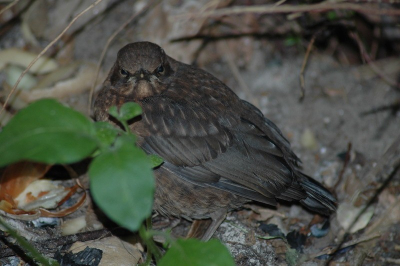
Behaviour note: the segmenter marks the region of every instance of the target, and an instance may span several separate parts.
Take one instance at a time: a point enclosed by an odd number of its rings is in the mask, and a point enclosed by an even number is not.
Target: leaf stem
[[[120,120],[120,121],[124,128],[125,132],[129,135],[129,134],[133,134],[130,130],[128,123],[124,120]]]

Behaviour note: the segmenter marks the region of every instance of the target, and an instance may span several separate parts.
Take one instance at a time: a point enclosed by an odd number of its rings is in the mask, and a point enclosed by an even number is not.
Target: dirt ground
[[[301,102],[300,76],[308,42],[304,40],[289,46],[283,33],[280,37],[247,34],[231,36],[236,31],[222,27],[211,28],[216,18],[192,17],[197,12],[208,5],[212,11],[216,1],[181,1],[167,0],[157,6],[152,6],[117,35],[108,49],[101,68],[100,81],[104,79],[115,59],[117,51],[127,43],[146,40],[160,44],[169,55],[186,63],[193,63],[213,74],[224,82],[242,98],[254,104],[281,129],[290,141],[293,149],[303,162],[303,171],[331,189],[338,199],[338,213],[331,216],[329,230],[323,237],[317,238],[310,228],[314,224],[321,225],[325,219],[315,216],[298,205],[283,204],[274,209],[255,204],[230,214],[215,235],[228,246],[238,265],[291,265],[290,249],[295,250],[295,264],[310,265],[321,265],[337,262],[330,265],[400,265],[400,175],[398,171],[379,193],[357,225],[360,229],[345,236],[345,223],[354,220],[354,213],[365,207],[388,176],[382,173],[395,166],[389,164],[400,156],[400,148],[397,140],[397,150],[384,157],[385,153],[400,135],[400,109],[387,109],[365,114],[376,109],[396,103],[400,98],[400,91],[389,84],[367,64],[349,63],[339,59],[336,52],[316,47],[311,51],[305,70],[305,97]],[[108,39],[131,15],[146,6],[146,1],[110,1],[103,1],[85,16],[50,50],[50,54],[63,66],[74,62],[96,65]],[[0,18],[4,24],[0,38],[0,50],[16,47],[37,53],[49,43],[89,1],[74,1],[62,2],[48,0],[47,8],[23,5],[5,12]],[[245,25],[261,25],[268,31],[300,27],[295,21],[284,23],[285,15],[276,15],[269,24],[260,22],[260,16],[248,14],[240,17]],[[389,56],[375,61],[377,68],[393,80],[398,80],[400,69],[400,60],[398,56]],[[89,90],[88,85],[78,93],[72,92],[58,99],[87,114],[87,107]],[[58,220],[66,220],[84,215],[87,223],[83,231],[103,228],[92,211],[85,210]],[[46,239],[46,232],[56,238],[59,234],[58,225],[63,222],[57,222],[53,228],[33,234],[32,239]],[[275,224],[284,235],[283,239],[264,239],[274,234],[264,228],[269,224]],[[180,41],[176,39],[195,36],[199,31],[211,34],[220,33],[227,38],[190,38]],[[1,70],[0,77],[3,99],[5,94],[6,72]],[[17,265],[16,257],[0,258],[5,265]],[[330,258],[327,254],[342,241],[342,250]],[[304,237],[297,235],[294,240],[288,242],[288,232],[299,231]],[[382,167],[382,163],[387,163],[378,174],[372,175],[373,167]],[[32,37],[24,31],[23,25],[30,25]],[[14,21],[10,21],[19,11],[21,15]],[[10,115],[19,109],[11,107]],[[38,15],[39,10],[45,13],[42,17]],[[218,1],[221,6],[228,1]],[[345,160],[350,142],[351,148]],[[85,208],[90,208],[92,204],[86,204]],[[259,4],[267,1],[253,1]],[[357,56],[357,48],[352,55]]]

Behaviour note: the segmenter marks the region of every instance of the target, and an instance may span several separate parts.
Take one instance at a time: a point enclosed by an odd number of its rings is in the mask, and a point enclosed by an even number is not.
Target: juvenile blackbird
[[[335,198],[321,184],[299,171],[299,159],[290,148],[290,144],[275,124],[265,117],[255,106],[241,99],[221,81],[206,71],[177,61],[165,54],[164,50],[156,44],[148,42],[139,42],[126,45],[118,53],[117,59],[96,99],[94,106],[95,120],[115,122],[107,112],[112,105],[120,106],[127,102],[136,102],[142,107],[143,112],[140,118],[130,124],[130,128],[138,137],[138,145],[149,154],[157,154],[165,160],[162,166],[155,170],[156,184],[154,210],[162,215],[181,217],[191,220],[212,218],[212,223],[201,238],[208,241],[229,211],[235,209],[252,200],[275,206],[278,200],[289,201],[298,201],[310,210],[326,215],[335,210]]]

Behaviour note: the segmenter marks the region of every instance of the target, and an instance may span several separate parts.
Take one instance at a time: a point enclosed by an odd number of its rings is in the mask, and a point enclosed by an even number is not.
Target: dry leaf
[[[64,187],[55,183],[50,180],[45,180],[41,179],[46,173],[52,165],[23,161],[11,165],[6,168],[0,180],[0,209],[8,214],[13,218],[26,220],[39,218],[39,216],[46,217],[62,217],[75,211],[85,202],[86,196],[86,191],[79,201],[69,208],[56,212],[51,212],[46,209],[53,209],[60,206],[74,194],[80,186],[76,185],[72,187]]]

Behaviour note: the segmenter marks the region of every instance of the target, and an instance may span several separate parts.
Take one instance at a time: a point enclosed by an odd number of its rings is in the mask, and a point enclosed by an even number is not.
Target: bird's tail
[[[306,192],[307,196],[306,198],[300,201],[304,206],[313,211],[326,215],[328,215],[336,210],[336,200],[334,196],[325,188],[321,184],[305,174],[301,174],[299,180],[301,185]]]

